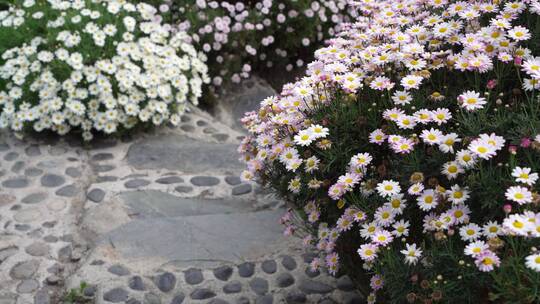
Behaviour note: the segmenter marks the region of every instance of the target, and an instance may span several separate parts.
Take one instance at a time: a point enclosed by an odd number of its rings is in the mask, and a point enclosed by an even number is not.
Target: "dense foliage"
[[[243,78],[248,78],[253,71],[265,71],[271,68],[277,69],[280,74],[289,72],[296,67],[303,67],[306,59],[312,58],[312,53],[341,28],[340,24],[351,19],[351,13],[346,0],[322,0],[318,1],[306,0],[283,1],[269,0],[236,1],[176,0],[154,1],[156,7],[160,7],[162,17],[175,28],[190,33],[194,45],[208,55],[209,72],[215,89],[228,82],[240,82]]]
[[[281,95],[263,100],[259,112],[247,114],[243,121],[251,134],[240,147],[249,168],[243,173],[244,179],[258,179],[273,188],[295,206],[282,218],[287,234],[306,233],[305,244],[317,246],[322,255],[311,264],[314,269],[324,267],[332,273],[347,272],[359,280],[359,288],[372,287],[368,302],[408,303],[538,303],[540,275],[540,199],[537,182],[540,163],[540,56],[540,1],[502,1],[384,0],[380,1],[349,1],[362,15],[316,53],[316,61],[309,64],[307,76],[283,88]]]
[[[30,129],[37,131],[52,130],[63,136],[72,129],[80,130],[85,140],[90,140],[96,131],[108,134],[132,128],[139,123],[157,125],[167,122],[178,123],[188,101],[196,104],[201,95],[203,82],[209,82],[204,54],[198,53],[189,42],[189,35],[180,31],[171,32],[171,26],[163,25],[156,16],[157,10],[148,4],[140,3],[136,5],[122,1],[75,0],[71,1],[49,0],[45,1],[25,0],[8,3],[9,8],[0,12],[0,128],[9,128],[15,131]]]

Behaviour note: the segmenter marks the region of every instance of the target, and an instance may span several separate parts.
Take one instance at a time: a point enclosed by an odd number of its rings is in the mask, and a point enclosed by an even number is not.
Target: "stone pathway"
[[[164,128],[151,133],[133,135],[133,139],[96,141],[89,149],[76,140],[18,139],[7,133],[0,133],[0,281],[0,304],[51,304],[62,303],[67,290],[78,287],[82,281],[89,285],[83,292],[92,303],[166,304],[195,303],[363,303],[347,277],[335,278],[323,273],[309,271],[308,264],[315,255],[302,251],[299,239],[283,238],[279,218],[284,212],[283,204],[256,185],[241,182],[238,176],[243,169],[235,150],[243,133],[217,121],[207,113],[193,108],[178,128]]]

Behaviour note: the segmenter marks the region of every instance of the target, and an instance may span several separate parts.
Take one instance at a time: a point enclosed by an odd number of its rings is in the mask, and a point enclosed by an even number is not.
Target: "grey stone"
[[[39,265],[40,264],[38,260],[30,260],[28,261],[20,262],[15,265],[10,271],[10,275],[12,278],[21,280],[24,279],[28,279],[32,278],[32,277],[38,269]]]
[[[90,264],[90,265],[95,266],[100,266],[105,264],[105,261],[101,260],[93,260]]]
[[[92,165],[92,169],[96,172],[103,173],[103,172],[107,172],[111,171],[115,169],[115,166],[113,165]]]
[[[244,184],[237,186],[232,189],[232,195],[235,196],[243,195],[251,192],[252,190],[252,186],[249,184]]]
[[[219,133],[217,134],[213,134],[212,137],[216,139],[219,142],[225,142],[229,137],[229,135],[227,134]]]
[[[8,153],[4,156],[4,160],[7,161],[12,161],[16,159],[17,157],[18,159],[19,154],[16,152],[10,152]]]
[[[226,176],[225,179],[226,183],[230,185],[239,185],[241,182],[241,180],[239,176]]]
[[[130,274],[130,271],[125,267],[121,265],[116,264],[111,266],[108,269],[109,272],[118,276],[125,276]]]
[[[267,294],[269,295],[266,295],[259,297],[255,300],[255,304],[272,304],[273,302],[273,296],[271,294]]]
[[[276,281],[277,286],[281,288],[285,288],[290,286],[294,284],[295,280],[293,276],[289,273],[285,272],[287,273],[282,273],[277,276]]]
[[[304,303],[308,300],[307,299],[306,295],[301,292],[297,291],[292,291],[288,293],[285,298],[287,304],[293,304]]]
[[[214,214],[221,214],[237,212],[244,212],[250,208],[248,203],[243,203],[231,200],[219,200],[196,198],[181,198],[165,192],[154,190],[144,190],[140,191],[132,191],[121,193],[119,196],[126,204],[132,212],[140,218],[175,217],[182,216],[182,217],[199,215]]]
[[[97,287],[95,286],[87,286],[83,291],[83,295],[87,297],[94,297],[97,290]]]
[[[65,174],[73,178],[77,178],[82,176],[82,175],[81,171],[77,168],[73,167],[69,167],[65,169]]]
[[[104,161],[114,159],[114,155],[110,153],[100,153],[93,155],[91,159],[93,161]]]
[[[73,184],[69,185],[68,185],[61,188],[56,191],[55,194],[62,197],[72,197],[76,196],[79,191],[79,188]]]
[[[158,288],[163,292],[168,292],[174,289],[174,288],[176,284],[176,278],[173,273],[168,272],[158,275],[155,279],[155,283]]]
[[[41,181],[41,185],[45,187],[57,187],[63,184],[64,184],[65,180],[64,177],[58,175],[52,174],[46,174],[42,176]]]
[[[187,193],[192,191],[193,189],[193,187],[187,186],[178,186],[174,189],[178,192],[183,193]]]
[[[201,270],[200,269],[190,268],[184,272],[185,280],[188,284],[193,285],[199,284],[199,283],[203,282],[204,278]]]
[[[25,294],[26,293],[31,293],[38,289],[39,288],[39,284],[36,280],[30,279],[28,280],[23,280],[17,287],[17,292]]]
[[[43,238],[44,241],[48,243],[54,243],[58,241],[58,238],[57,237],[52,235],[48,235]]]
[[[180,135],[174,135],[173,134],[156,136],[145,139],[132,145],[129,150],[127,156],[127,160],[130,165],[138,169],[166,169],[185,172],[186,173],[198,173],[208,171],[215,171],[219,172],[230,171],[235,171],[240,172],[244,166],[238,159],[236,148],[236,144],[216,144],[199,141]]]
[[[262,278],[253,278],[249,283],[249,285],[254,292],[259,295],[264,295],[267,293],[268,293],[269,286],[268,281]]]
[[[246,262],[239,265],[238,266],[238,272],[241,277],[251,277],[254,273],[255,268],[255,264],[250,262]]]
[[[238,298],[236,303],[239,304],[250,304],[250,300],[247,297],[243,296],[239,298]]]
[[[145,215],[141,218],[128,222],[106,233],[99,235],[96,246],[101,247],[109,246],[113,243],[118,254],[129,259],[155,259],[169,261],[175,261],[175,265],[180,265],[184,267],[216,267],[217,261],[229,261],[234,264],[243,256],[253,255],[253,252],[266,252],[284,247],[286,243],[278,220],[282,215],[282,210],[268,210],[244,213],[210,214],[200,211],[194,212],[188,211],[176,211],[178,216],[166,215]],[[96,221],[95,217],[87,216],[84,221]],[[179,216],[190,212],[194,214],[201,214],[196,216]]]
[[[299,289],[303,292],[307,294],[323,294],[328,293],[334,290],[334,287],[331,286],[327,284],[320,282],[306,279],[302,279],[299,285]]]
[[[114,176],[98,176],[96,180],[97,183],[112,182],[117,181],[118,179],[118,177]]]
[[[4,142],[0,142],[0,152],[4,152],[9,150],[10,148],[10,146]]]
[[[111,290],[110,290],[105,293],[104,292],[103,299],[105,300],[113,303],[117,303],[126,301],[128,297],[128,293],[125,289],[121,288],[115,288]]]
[[[144,291],[145,289],[145,285],[141,277],[139,276],[134,276],[129,280],[128,285],[131,289],[139,291]]]
[[[62,167],[64,163],[64,160],[60,159],[56,159],[54,160],[47,160],[39,162],[36,166],[44,168],[54,169],[57,168]]]
[[[170,304],[182,304],[185,298],[185,295],[182,293],[180,293],[176,295],[172,300]]]
[[[223,291],[227,294],[237,293],[241,292],[242,288],[242,284],[238,281],[235,280],[230,282],[225,285],[224,284]]]
[[[276,94],[272,87],[263,80],[253,76],[252,78],[237,85],[226,94],[220,98],[216,111],[216,117],[228,125],[234,126],[235,129],[244,131],[243,127],[240,120],[246,112],[255,111],[259,109],[261,101],[270,96],[275,96]]]
[[[304,253],[302,256],[305,263],[310,263],[314,260],[313,259],[317,257],[317,254],[312,252],[307,252],[309,253]]]
[[[62,155],[66,153],[67,153],[68,149],[64,147],[60,147],[54,146],[52,147],[50,147],[49,152],[50,155],[57,156]],[[69,157],[68,160],[72,161]]]
[[[7,188],[23,188],[28,186],[29,185],[29,181],[25,178],[11,178],[13,179],[9,179],[2,182],[2,186],[6,187]]]
[[[233,271],[233,268],[228,266],[222,266],[213,270],[213,273],[216,278],[223,281],[227,281],[232,275]]]
[[[147,293],[146,295],[145,293],[144,304],[161,304],[161,302],[160,298],[156,295],[152,293]]]
[[[166,176],[168,177],[163,177],[156,180],[156,183],[163,184],[170,184],[181,183],[185,181],[180,177],[176,176]]]
[[[190,117],[186,114],[185,114],[181,116],[181,122],[189,122],[191,121],[191,117]]]
[[[217,132],[217,129],[216,129],[212,127],[207,127],[203,129],[203,133],[208,134],[212,134]]]
[[[43,192],[39,192],[37,193],[33,193],[28,195],[21,200],[22,203],[29,204],[35,204],[40,202],[46,199],[47,197],[47,193]]]
[[[87,194],[87,198],[93,202],[98,203],[100,202],[104,199],[105,193],[103,190],[98,188],[94,188]]]
[[[52,276],[48,276],[46,279],[47,284],[52,285],[56,285],[60,282],[61,278],[59,276],[55,275],[50,275]]]
[[[220,181],[218,178],[210,176],[197,176],[190,179],[191,183],[196,186],[213,186],[218,185]]]
[[[27,168],[24,173],[25,176],[31,177],[35,177],[40,175],[43,174],[43,170],[38,168]]]
[[[143,304],[140,301],[134,298],[131,298],[127,300],[126,303],[127,304]]]
[[[355,286],[353,282],[350,278],[349,276],[345,275],[338,278],[337,283],[337,288],[341,290],[347,291],[351,291],[355,289]]]
[[[26,146],[25,152],[27,156],[32,157],[38,156],[41,155],[40,147],[36,145],[31,145],[27,147]]]
[[[11,170],[12,172],[17,173],[23,169],[25,165],[25,162],[21,161],[17,161],[12,167]]]
[[[21,231],[27,231],[31,229],[30,225],[24,224],[16,224],[15,227],[16,230]]]
[[[124,186],[129,189],[138,188],[146,186],[150,184],[150,182],[146,180],[140,179],[132,179],[134,180],[130,180],[125,183]]]
[[[197,288],[199,289],[195,289],[190,295],[191,298],[195,300],[202,300],[212,298],[216,296],[216,294],[211,290],[207,288]]]
[[[50,297],[48,292],[47,289],[40,289],[34,296],[34,304],[50,304]]]
[[[261,265],[262,270],[266,273],[271,274],[275,273],[277,270],[277,263],[273,260],[265,260]]]
[[[200,127],[208,125],[209,124],[205,121],[203,120],[199,120],[196,122],[197,126],[201,126]]]
[[[71,260],[72,250],[71,246],[69,245],[67,246],[65,246],[58,251],[58,257],[61,262],[68,262]]]
[[[55,221],[46,221],[48,222],[44,222],[42,225],[43,227],[48,228],[52,228],[59,222]]]
[[[49,247],[50,246],[45,243],[41,242],[35,242],[25,248],[26,253],[32,256],[44,256],[48,254],[49,252]]]
[[[282,264],[286,269],[290,271],[294,270],[297,266],[297,264],[295,260],[290,256],[284,256],[282,260]]]
[[[230,303],[226,301],[221,299],[215,298],[217,299],[213,299],[208,303],[211,304],[228,304]]]
[[[185,124],[180,127],[183,131],[188,132],[193,132],[195,131],[195,127],[191,125],[187,124]]]

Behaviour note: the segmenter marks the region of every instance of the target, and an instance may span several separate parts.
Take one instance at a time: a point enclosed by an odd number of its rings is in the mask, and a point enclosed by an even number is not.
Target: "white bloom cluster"
[[[209,81],[205,56],[188,43],[187,34],[183,32],[172,32],[155,17],[156,9],[142,2],[136,5],[118,0],[110,0],[106,2],[77,0],[70,1],[52,0],[43,1],[25,0],[20,8],[13,7],[6,13],[0,13],[0,31],[13,31],[24,25],[31,27],[37,22],[43,22],[46,32],[27,37],[28,41],[3,53],[0,62],[0,127],[19,131],[31,126],[35,131],[52,130],[63,136],[72,129],[82,130],[84,140],[93,139],[92,131],[99,131],[109,134],[121,129],[130,129],[140,122],[148,122],[157,125],[167,122],[178,123],[188,101],[195,104],[202,93],[202,84]],[[44,13],[48,18],[35,18]],[[24,24],[31,18],[33,23]]]

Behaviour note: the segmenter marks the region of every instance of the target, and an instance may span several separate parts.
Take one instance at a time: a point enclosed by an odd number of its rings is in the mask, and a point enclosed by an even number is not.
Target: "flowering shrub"
[[[77,0],[71,1],[49,0],[45,1],[25,0],[13,2],[8,10],[0,11],[0,36],[2,56],[0,62],[0,127],[21,131],[26,128],[32,128],[36,131],[52,130],[62,135],[74,128],[81,130],[85,140],[91,140],[93,132],[100,131],[108,134],[125,129],[129,129],[141,122],[159,125],[168,122],[176,124],[188,101],[195,103],[200,95],[203,82],[209,81],[203,54],[196,51],[188,42],[188,35],[183,32],[172,33],[169,26],[162,25],[156,17],[156,9],[148,4],[140,3],[136,5],[120,1]]]
[[[328,46],[316,51],[316,61],[309,64],[307,76],[295,83],[285,85],[281,95],[264,100],[258,112],[247,113],[244,122],[250,133],[239,149],[249,166],[243,174],[244,179],[258,179],[270,186],[292,203],[295,208],[282,217],[286,234],[307,232],[305,245],[315,245],[322,254],[312,262],[312,268],[326,267],[332,274],[342,270],[354,276],[360,289],[370,285],[369,302],[450,303],[538,303],[540,274],[540,198],[537,181],[540,168],[540,56],[540,2],[536,0],[512,1],[383,0],[379,1],[349,1],[361,14],[353,24],[346,24]],[[298,225],[296,219],[302,219],[306,225]]]
[[[309,0],[281,1],[266,0],[244,1],[170,0],[159,6],[165,19],[176,25],[179,30],[189,32],[195,45],[207,54],[212,83],[215,89],[228,80],[237,83],[244,78],[248,78],[253,70],[280,67],[290,72],[294,67],[303,67],[305,59],[311,57],[315,49],[321,46],[322,42],[333,35],[339,29],[342,22],[349,20],[351,15],[346,0],[327,0],[313,1]]]

